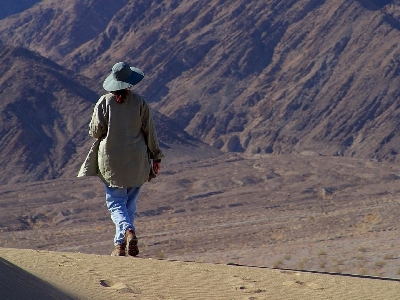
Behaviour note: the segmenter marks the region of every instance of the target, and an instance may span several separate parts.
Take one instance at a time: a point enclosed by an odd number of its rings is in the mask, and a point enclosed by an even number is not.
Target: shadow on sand
[[[39,278],[27,272],[6,260],[0,257],[0,298],[6,300],[39,300],[46,299],[68,300],[77,299],[71,296],[70,296],[53,286]]]

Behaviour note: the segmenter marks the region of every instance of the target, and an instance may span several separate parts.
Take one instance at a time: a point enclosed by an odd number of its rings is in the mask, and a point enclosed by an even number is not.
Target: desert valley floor
[[[136,226],[140,249],[140,257],[147,258],[254,266],[298,270],[311,270],[321,272],[400,278],[400,244],[398,222],[400,215],[400,164],[342,157],[328,157],[307,153],[300,155],[266,155],[250,157],[238,154],[199,155],[197,159],[189,159],[183,155],[165,161],[161,176],[144,186],[138,205],[138,214]],[[79,178],[71,177],[48,181],[7,185],[0,188],[0,247],[33,249],[98,254],[109,254],[112,249],[114,227],[104,203],[104,190],[101,182],[96,178]]]

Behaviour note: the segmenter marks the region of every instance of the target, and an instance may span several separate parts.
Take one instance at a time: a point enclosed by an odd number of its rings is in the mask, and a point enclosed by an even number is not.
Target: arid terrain
[[[400,165],[352,158],[313,156],[306,155],[266,155],[255,157],[246,157],[240,154],[224,154],[201,158],[165,163],[162,176],[146,184],[140,198],[138,216],[136,223],[140,243],[141,257],[176,260],[257,266],[400,278],[400,246],[398,220],[400,213],[399,187]],[[0,247],[11,247],[101,254],[107,254],[111,251],[114,228],[104,203],[104,194],[102,183],[96,178],[66,179],[5,186],[1,188]]]
[[[233,0],[177,1],[140,0],[92,1],[23,0],[16,6],[14,0],[4,0],[0,5],[0,165],[0,247],[51,250],[107,255],[111,252],[114,229],[104,202],[104,188],[98,178],[75,178],[92,141],[86,132],[94,104],[102,93],[102,82],[114,63],[123,60],[144,70],[146,78],[135,88],[151,105],[161,145],[166,154],[161,175],[143,187],[136,224],[142,258],[204,262],[400,278],[400,159],[400,104],[400,1],[355,0],[351,1],[288,0],[254,1]]]

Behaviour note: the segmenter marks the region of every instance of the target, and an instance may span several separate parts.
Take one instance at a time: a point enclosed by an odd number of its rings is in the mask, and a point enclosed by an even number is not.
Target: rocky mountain
[[[355,0],[351,1],[290,0],[252,1],[235,0],[173,1],[144,0],[92,1],[74,0],[66,2],[46,0],[36,3],[20,13],[14,13],[0,21],[0,43],[26,48],[54,61],[65,68],[95,80],[90,88],[100,94],[102,80],[116,61],[124,60],[144,70],[147,79],[137,89],[150,101],[155,110],[168,117],[169,121],[195,138],[224,151],[254,153],[315,153],[325,155],[340,155],[391,160],[399,160],[400,138],[396,133],[400,125],[398,98],[400,51],[398,42],[400,35],[400,1]],[[1,81],[12,81],[2,72]],[[66,88],[66,93],[75,91]]]
[[[14,182],[30,180],[50,179],[59,176],[66,165],[76,155],[77,147],[81,146],[86,141],[88,117],[83,118],[92,107],[99,96],[89,88],[93,85],[92,80],[76,74],[37,54],[23,48],[18,48],[7,46],[0,46],[0,91],[2,100],[0,104],[0,151],[2,171],[0,177],[3,182]]]

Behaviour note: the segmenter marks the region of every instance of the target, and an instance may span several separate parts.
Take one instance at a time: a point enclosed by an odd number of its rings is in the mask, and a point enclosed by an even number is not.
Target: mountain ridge
[[[144,71],[147,77],[137,88],[138,92],[180,132],[183,139],[196,139],[224,152],[243,152],[248,155],[261,154],[283,154],[311,152],[327,156],[351,156],[371,159],[397,161],[400,139],[396,133],[400,125],[398,100],[400,50],[396,41],[400,38],[400,6],[398,1],[380,2],[369,0],[328,2],[311,0],[256,2],[248,3],[237,0],[208,0],[201,5],[193,0],[185,2],[135,1],[118,0],[108,7],[107,1],[88,1],[74,0],[66,4],[53,0],[37,2],[25,10],[0,20],[0,39],[2,43],[26,48],[56,62],[74,74],[78,73],[92,80],[89,89],[98,95],[102,93],[101,82],[116,61],[125,60]],[[82,128],[77,139],[86,140]],[[87,120],[88,111],[82,112],[81,120]],[[17,93],[14,102],[22,95]]]

